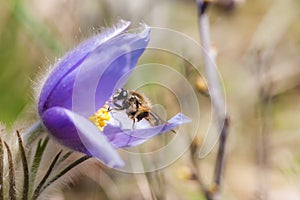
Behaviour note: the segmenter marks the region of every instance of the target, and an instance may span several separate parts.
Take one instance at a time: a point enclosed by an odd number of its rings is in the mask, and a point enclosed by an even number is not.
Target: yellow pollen
[[[107,105],[105,105],[97,111],[93,116],[89,117],[89,120],[93,122],[99,129],[99,130],[103,131],[104,127],[108,124],[106,124],[110,119],[110,117],[108,113]]]

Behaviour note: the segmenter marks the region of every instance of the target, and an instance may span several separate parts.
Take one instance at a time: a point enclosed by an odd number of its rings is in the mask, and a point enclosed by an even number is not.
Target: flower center
[[[95,114],[90,117],[89,116],[89,120],[93,122],[99,129],[101,131],[103,131],[104,127],[106,126],[108,121],[110,120],[110,116],[108,112],[108,107],[109,106],[105,105],[103,107],[98,110]]]

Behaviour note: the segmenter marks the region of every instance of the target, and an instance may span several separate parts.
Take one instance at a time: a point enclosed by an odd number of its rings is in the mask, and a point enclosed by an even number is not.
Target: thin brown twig
[[[209,20],[206,14],[207,9],[210,4],[210,1],[204,0],[196,0],[198,8],[198,14],[199,24],[201,39],[201,43],[203,47],[204,65],[207,74],[208,80],[208,84],[210,92],[211,99],[217,119],[217,125],[220,131],[220,142],[219,142],[217,158],[215,166],[214,183],[214,187],[208,190],[204,188],[205,195],[208,200],[212,199],[213,200],[219,197],[221,189],[222,183],[222,178],[224,173],[226,148],[226,143],[228,135],[229,122],[229,118],[225,112],[225,102],[224,97],[222,93],[221,87],[219,83],[217,69],[215,62],[216,55],[211,51],[210,46]]]
[[[198,165],[197,160],[195,156],[194,157],[194,152],[191,148],[191,154],[190,152],[191,158],[193,169],[194,174],[195,172],[195,179],[198,183],[202,192],[206,198],[208,200],[212,200],[211,195],[211,194],[208,187],[205,184],[202,178],[202,176],[199,169],[199,163]]]
[[[226,154],[226,144],[228,133],[229,123],[229,119],[227,116],[225,119],[225,122],[221,132],[220,138],[218,151],[216,164],[215,169],[215,182],[217,189],[221,187],[223,172],[224,174],[225,163],[226,157],[225,152]]]
[[[164,185],[161,184],[160,175],[158,171],[154,172],[146,172],[145,174],[147,181],[148,182],[152,197],[153,200],[161,200],[165,199],[165,190]]]
[[[257,192],[257,196],[261,199],[265,199],[265,200],[269,199],[268,184],[268,176],[267,169],[269,165],[270,141],[270,115],[272,107],[272,97],[270,93],[272,90],[272,81],[265,81],[265,77],[269,72],[269,67],[270,69],[269,63],[270,57],[262,57],[260,50],[257,55],[257,76],[259,84],[259,99],[257,109],[257,115],[258,115],[260,131],[258,131],[257,138],[256,146],[257,160],[257,164],[260,170],[260,175]]]

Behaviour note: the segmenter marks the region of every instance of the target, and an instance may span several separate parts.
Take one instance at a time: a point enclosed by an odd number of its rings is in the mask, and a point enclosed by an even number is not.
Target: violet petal
[[[147,27],[140,33],[126,33],[111,39],[93,51],[84,61],[81,65],[63,78],[48,98],[48,107],[58,106],[70,109],[86,118],[90,116],[105,104],[105,103],[113,93],[116,87],[121,87],[125,82],[130,73],[135,66],[139,58],[143,52],[149,40],[149,28]],[[126,78],[121,77],[126,74]],[[122,82],[120,84],[119,81],[122,78]]]
[[[102,44],[107,41],[124,31],[130,24],[130,22],[121,20],[114,28],[110,28],[82,43],[68,53],[61,59],[56,64],[52,72],[45,83],[41,92],[39,102],[38,109],[40,116],[44,110],[48,108],[47,103],[48,97],[64,77],[79,66],[90,53]]]
[[[117,153],[113,147],[108,141],[106,137],[99,131],[97,127],[93,125],[90,121],[79,115],[69,110],[59,107],[54,107],[45,111],[42,117],[43,123],[48,130],[55,139],[63,145],[72,149],[92,156],[97,158],[108,166],[113,167],[123,166],[124,163]]]
[[[161,125],[149,128],[142,129],[126,130],[121,130],[119,127],[113,126],[109,124],[104,128],[104,133],[110,141],[115,147],[121,148],[139,145],[147,140],[152,137],[173,129],[179,125],[187,123],[191,121],[188,117],[180,113],[170,119],[167,124],[163,124]]]

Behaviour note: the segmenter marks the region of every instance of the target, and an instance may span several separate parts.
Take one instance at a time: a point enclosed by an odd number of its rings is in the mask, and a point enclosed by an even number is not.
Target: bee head
[[[113,96],[113,100],[115,101],[119,100],[126,99],[128,95],[128,91],[122,88],[121,88],[116,91],[116,92]]]

